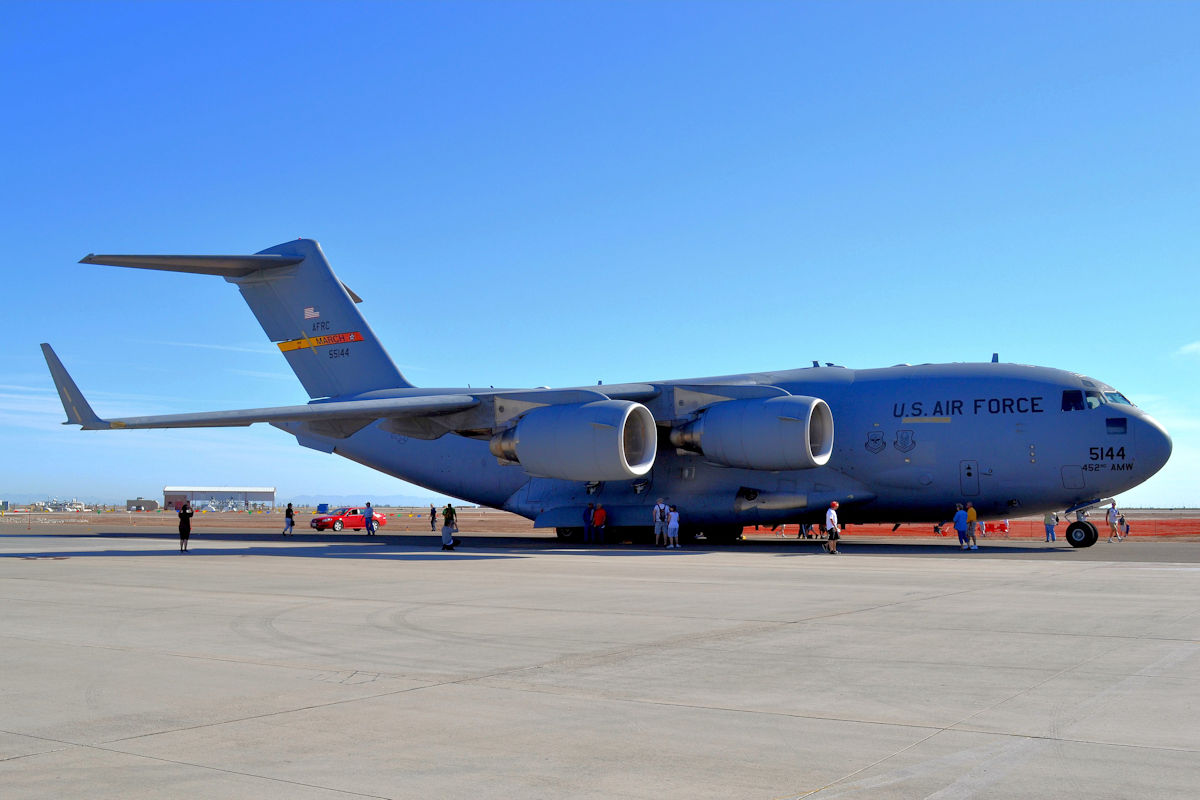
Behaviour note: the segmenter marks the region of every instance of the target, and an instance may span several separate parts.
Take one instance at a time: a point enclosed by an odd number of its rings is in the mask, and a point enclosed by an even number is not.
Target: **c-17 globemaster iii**
[[[1080,510],[1144,482],[1167,462],[1173,446],[1163,427],[1112,387],[1080,374],[1049,368],[992,362],[910,365],[860,370],[827,365],[767,372],[562,389],[416,388],[400,373],[355,306],[362,301],[335,276],[317,242],[300,238],[248,256],[89,255],[81,262],[219,276],[237,286],[270,340],[278,346],[312,400],[306,405],[112,419],[97,417],[48,344],[41,345],[70,423],[87,430],[243,426],[263,421],[289,433],[303,446],[338,455],[443,494],[520,514],[568,539],[578,534],[588,503],[603,503],[611,528],[643,529],[652,525],[651,506],[661,496],[682,510],[685,536],[701,533],[710,541],[732,541],[746,525],[818,522],[831,500],[841,503],[843,518],[854,522],[940,522],[958,502],[972,501],[983,519]],[[1090,546],[1098,536],[1092,524],[1079,519],[1066,530],[1071,545]]]

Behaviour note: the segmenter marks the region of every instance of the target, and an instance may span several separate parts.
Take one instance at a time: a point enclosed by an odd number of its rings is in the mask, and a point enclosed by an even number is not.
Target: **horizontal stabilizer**
[[[243,278],[259,270],[280,268],[298,264],[304,260],[302,256],[289,256],[274,254],[244,255],[124,255],[91,254],[81,259],[79,263],[212,275],[230,278]]]

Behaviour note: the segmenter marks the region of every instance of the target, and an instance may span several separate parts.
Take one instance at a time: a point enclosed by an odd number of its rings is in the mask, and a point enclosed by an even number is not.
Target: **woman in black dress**
[[[180,552],[187,552],[190,533],[191,524],[190,520],[194,513],[191,509],[189,504],[185,503],[178,512],[179,522]]]

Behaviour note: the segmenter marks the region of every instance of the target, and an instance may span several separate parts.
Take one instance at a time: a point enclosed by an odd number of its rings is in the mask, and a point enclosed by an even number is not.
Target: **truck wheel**
[[[557,538],[561,540],[578,540],[582,538],[582,528],[558,527],[556,531]]]
[[[1095,527],[1090,523],[1082,521],[1076,521],[1069,524],[1065,532],[1065,536],[1068,542],[1074,547],[1080,548],[1093,546],[1098,538],[1098,533]]]
[[[332,527],[335,532],[340,532],[344,526],[342,520],[338,520],[334,522]]]

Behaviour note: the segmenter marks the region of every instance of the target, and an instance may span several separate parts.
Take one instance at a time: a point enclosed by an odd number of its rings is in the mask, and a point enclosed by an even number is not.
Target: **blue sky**
[[[406,376],[418,385],[575,385],[803,366],[815,359],[863,368],[906,362],[1005,360],[1071,369],[1111,383],[1162,421],[1175,439],[1175,456],[1161,474],[1121,499],[1128,505],[1197,505],[1200,468],[1200,250],[1196,234],[1200,213],[1200,5],[1180,3],[95,3],[4,3],[0,37],[0,75],[5,75],[0,170],[9,334],[0,386],[0,495],[158,496],[164,484],[277,485],[281,494],[408,494],[411,488],[360,466],[304,449],[275,429],[101,433],[67,427],[36,343],[50,341],[102,417],[288,404],[308,399],[233,288],[219,279],[76,264],[88,252],[250,253],[301,235],[317,239]]]

